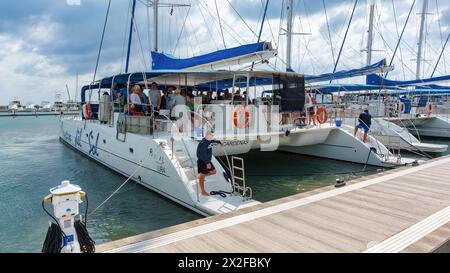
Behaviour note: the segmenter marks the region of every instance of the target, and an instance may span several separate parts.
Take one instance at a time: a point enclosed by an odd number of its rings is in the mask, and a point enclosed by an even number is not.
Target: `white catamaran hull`
[[[432,116],[428,117],[421,117],[399,118],[390,118],[389,121],[394,123],[400,126],[402,125],[406,126],[413,135],[427,136],[431,137],[450,138],[450,119],[446,117],[438,116]]]
[[[60,122],[61,130],[61,140],[74,149],[107,167],[158,193],[179,204],[205,216],[228,212],[259,203],[253,200],[245,200],[239,196],[228,196],[224,198],[218,196],[204,197],[198,195],[196,173],[193,169],[189,159],[182,159],[179,154],[173,155],[169,136],[157,138],[146,135],[142,135],[127,133],[126,142],[116,139],[116,129],[107,125],[101,125],[96,122],[86,122],[78,118],[62,118]],[[214,157],[212,162],[217,170],[217,175],[208,178],[206,185],[206,191],[218,191],[222,190],[228,192],[232,191],[231,184],[223,177],[224,170]],[[174,149],[180,149],[177,145]],[[187,143],[193,145],[196,143]]]

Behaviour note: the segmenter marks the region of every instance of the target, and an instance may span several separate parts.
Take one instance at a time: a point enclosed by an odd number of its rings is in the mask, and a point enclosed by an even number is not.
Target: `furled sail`
[[[264,61],[273,57],[278,53],[272,47],[271,43],[267,42],[262,42],[260,43],[250,44],[232,48],[221,50],[203,55],[190,58],[182,59],[164,53],[152,52],[152,70],[181,70],[185,69],[194,70],[212,69],[213,70],[231,66],[245,64],[253,62]]]

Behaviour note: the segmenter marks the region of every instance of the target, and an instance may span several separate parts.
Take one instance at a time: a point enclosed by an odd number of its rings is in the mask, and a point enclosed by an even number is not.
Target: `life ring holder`
[[[429,102],[430,103],[427,103],[426,107],[426,111],[428,115],[431,115],[434,109],[434,108],[433,104]]]
[[[247,107],[237,106],[239,107],[236,107],[234,112],[233,115],[233,122],[235,127],[239,129],[245,129],[249,127],[250,123],[250,112]],[[245,119],[244,122],[243,122],[239,120],[239,115],[242,114],[240,115],[244,114],[245,115]]]
[[[316,113],[316,118],[318,123],[320,124],[324,124],[328,121],[328,117],[329,117],[327,109],[324,107],[319,107]]]
[[[405,103],[401,102],[399,102],[398,107],[398,109],[399,113],[403,113],[401,114],[405,113],[406,109]]]

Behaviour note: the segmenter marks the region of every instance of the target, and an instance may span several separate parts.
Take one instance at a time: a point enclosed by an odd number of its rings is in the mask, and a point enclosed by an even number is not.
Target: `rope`
[[[218,8],[217,1],[218,0],[214,0],[215,5],[218,19],[220,28],[221,35],[222,37],[223,43],[225,50],[227,47],[225,41],[224,32],[223,34],[223,29],[221,21],[221,19]]]
[[[333,68],[333,73],[335,73],[338,65],[339,63],[340,57],[342,53],[343,47],[344,47],[348,32],[351,25],[351,24],[354,14],[358,1],[359,0],[355,0],[355,1],[351,15],[346,31],[344,37],[341,47],[339,52],[338,57],[335,63],[334,70]],[[330,83],[332,82],[331,80]]]
[[[121,185],[107,198],[88,215],[92,215],[105,204],[124,187],[143,166],[143,162],[142,160],[140,164],[136,169]]]
[[[93,82],[95,82],[98,68],[100,58],[105,34],[108,20],[109,16],[110,9],[111,5],[111,0],[109,0],[104,24],[103,29],[101,40],[98,52],[95,69],[94,71]],[[91,101],[92,94],[92,90],[90,90],[89,101]]]
[[[252,29],[241,15],[232,4],[229,0],[226,0],[229,4],[233,10],[238,16],[240,19],[245,25],[253,34],[255,37],[259,37],[258,36]]]
[[[188,18],[191,7],[189,7],[188,11],[185,18],[181,29],[180,34],[178,38],[174,48],[173,53],[174,54],[177,49],[178,46],[182,35],[184,31],[185,26]]]
[[[199,10],[203,18],[204,24],[206,27],[211,39],[213,42],[217,50],[219,50],[219,46],[217,45],[216,40],[212,34],[212,32],[210,28],[208,22],[207,24],[206,18],[203,12],[201,7],[199,7]],[[197,3],[199,3],[198,1]]]
[[[122,73],[123,69],[124,59],[125,55],[125,51],[127,39],[127,32],[128,26],[129,25],[125,24],[124,37],[123,42],[122,53],[121,64],[119,73]],[[131,8],[131,0],[130,0],[127,14],[126,22],[128,22]]]
[[[267,11],[269,3],[269,0],[266,0],[266,3],[263,16],[261,24],[261,27],[259,33],[257,42],[259,43],[261,39],[262,32],[264,27],[265,19],[266,19]],[[252,62],[251,71],[253,71],[255,63],[256,62]]]
[[[108,20],[109,16],[110,9],[111,5],[111,0],[109,0],[107,10],[104,24],[103,29],[101,40],[97,57],[95,71],[94,70],[93,82],[95,82],[100,58],[101,53],[104,39],[105,34]]]
[[[403,28],[399,39],[398,41],[395,49],[391,60],[389,64],[389,66],[392,66],[392,64],[395,58],[397,50],[399,47],[404,33],[407,25],[409,21],[410,16],[412,12],[416,2],[416,0],[414,0],[409,11],[408,16],[406,20]],[[387,71],[385,75],[385,77],[387,77],[389,73],[389,71]]]
[[[335,57],[333,44],[332,41],[330,28],[329,21],[328,17],[327,12],[325,1],[326,0],[323,0],[323,5],[326,21],[328,33],[329,39],[331,50],[332,55],[333,63],[336,63]]]

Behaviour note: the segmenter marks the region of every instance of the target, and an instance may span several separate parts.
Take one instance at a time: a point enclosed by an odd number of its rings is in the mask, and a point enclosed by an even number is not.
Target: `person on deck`
[[[212,161],[212,147],[219,144],[223,147],[224,146],[223,142],[214,139],[214,134],[212,131],[208,131],[205,138],[202,139],[197,148],[197,164],[199,176],[199,183],[201,191],[201,195],[205,196],[209,196],[209,193],[205,189],[205,178],[209,176],[215,175],[217,172],[214,166],[211,161]]]
[[[308,119],[308,125],[311,125],[312,122],[315,127],[316,125],[316,116],[315,105],[315,101],[311,93],[306,93],[305,101],[305,105],[307,109]]]
[[[365,111],[360,114],[358,121],[359,121],[359,124],[356,128],[355,126],[354,136],[356,137],[359,128],[364,130],[363,142],[366,143],[369,130],[370,130],[371,125],[371,121],[372,117],[369,112],[370,111],[366,109]]]
[[[151,85],[151,90],[149,91],[149,95],[150,101],[155,112],[155,115],[158,116],[161,108],[162,98],[160,90],[158,88],[158,84],[155,82],[154,81]]]
[[[129,83],[127,82],[124,86],[124,87],[119,90],[119,108],[124,111],[122,112],[128,112],[126,111],[125,110],[126,106],[128,103],[128,90],[130,93],[132,92],[131,87],[131,83]]]
[[[133,115],[142,115],[142,103],[140,95],[141,91],[140,87],[139,85],[135,85],[132,89],[133,93],[130,96],[131,111]]]

